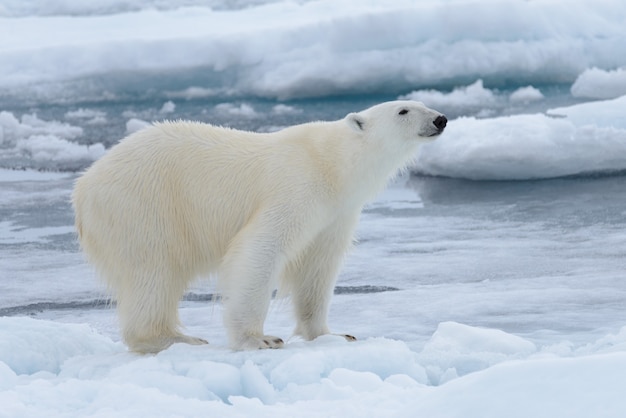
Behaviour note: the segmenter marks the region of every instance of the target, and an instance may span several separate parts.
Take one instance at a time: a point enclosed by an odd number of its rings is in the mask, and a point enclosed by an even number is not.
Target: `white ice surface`
[[[607,71],[597,68],[592,68],[586,70],[578,76],[571,88],[572,95],[576,97],[595,99],[609,99],[618,97],[626,94],[626,68],[620,68],[613,70]]]
[[[426,174],[480,180],[513,180],[546,178],[595,173],[626,171],[626,95],[613,100],[587,103],[564,108],[552,109],[545,114],[516,115],[487,119],[480,119],[463,117],[450,122],[444,133],[435,142],[424,145],[419,152],[415,165],[415,171]]]
[[[422,353],[413,352],[402,342],[378,337],[350,343],[337,336],[322,337],[312,342],[293,342],[281,350],[235,352],[211,345],[200,347],[177,345],[155,356],[139,356],[127,353],[123,347],[85,325],[60,323],[26,318],[0,318],[0,417],[104,417],[169,416],[273,417],[364,416],[415,417],[505,417],[621,418],[626,411],[626,400],[622,393],[626,380],[623,371],[626,366],[626,331],[612,336],[614,344],[602,347],[592,354],[573,355],[565,358],[537,350],[528,341],[497,331],[468,327],[453,322],[441,325]],[[447,368],[444,375],[449,381],[438,386],[428,384],[428,370],[440,370],[442,365]]]
[[[544,97],[540,90],[532,86],[525,86],[527,87],[522,87],[516,90],[508,97],[511,102],[518,102],[525,103],[542,100]]]
[[[82,128],[58,121],[47,121],[38,118],[36,114],[23,114],[19,120],[12,112],[0,111],[0,164],[4,161],[9,162],[14,166],[17,162],[24,161],[24,166],[52,170],[61,168],[70,169],[92,162],[104,155],[105,149],[101,142],[90,145],[81,145],[73,141],[83,133]],[[94,114],[92,110],[67,114],[69,119],[76,118],[82,118],[91,113],[92,121],[104,116],[100,114]]]
[[[448,110],[452,108],[462,109],[466,112],[479,111],[490,108],[495,105],[499,98],[492,90],[484,87],[482,80],[478,80],[470,85],[456,88],[448,93],[443,93],[437,90],[427,89],[429,90],[418,90],[399,97],[400,100],[413,100],[425,103],[430,107],[437,109]]]
[[[514,80],[536,84],[573,82],[580,73],[593,66],[608,71],[624,65],[626,3],[619,0],[581,0],[565,4],[553,0],[521,1],[484,0],[469,2],[446,0],[397,0],[392,2],[343,0],[293,1],[259,2],[241,2],[252,6],[228,10],[201,7],[199,2],[139,2],[136,7],[122,8],[122,2],[94,0],[91,13],[83,11],[85,2],[71,1],[43,8],[23,6],[14,0],[1,0],[0,6],[0,42],[0,87],[19,91],[19,87],[47,82],[38,91],[55,88],[54,82],[96,75],[129,72],[185,70],[193,68],[237,74],[237,79],[228,88],[240,93],[285,98],[356,92],[383,91],[473,81],[481,77],[494,84]],[[204,86],[190,85],[187,94],[198,94]],[[194,7],[175,7],[193,3]]]

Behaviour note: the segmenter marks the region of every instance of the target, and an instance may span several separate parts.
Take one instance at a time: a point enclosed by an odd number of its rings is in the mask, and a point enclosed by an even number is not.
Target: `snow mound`
[[[241,116],[247,118],[255,118],[259,116],[255,109],[250,104],[244,103],[239,104],[238,106],[232,103],[221,103],[215,106],[215,110],[219,113],[234,116]]]
[[[502,363],[479,373],[475,373],[450,382],[440,387],[428,396],[419,396],[412,400],[398,416],[459,417],[473,417],[552,418],[556,417],[581,418],[594,416],[608,418],[618,418],[626,412],[626,398],[618,393],[626,382],[626,377],[620,376],[614,371],[626,367],[626,352],[617,353],[577,358],[565,358],[537,359]]]
[[[501,362],[521,358],[525,358],[534,353],[537,349],[531,342],[499,330],[475,328],[452,322],[446,322],[439,325],[437,330],[425,346],[420,356],[421,364],[428,364],[429,377],[433,383],[438,384],[475,371],[482,370]]]
[[[6,366],[18,375],[25,374],[31,375],[46,372],[57,374],[61,371],[66,360],[79,356],[110,353],[120,350],[120,346],[109,339],[98,334],[87,325],[79,324],[62,324],[23,317],[10,318],[6,317],[0,317],[0,363]]]
[[[551,354],[539,354],[532,343],[497,330],[479,329],[456,323],[442,323],[421,354],[413,352],[402,342],[379,337],[351,343],[339,336],[324,336],[312,342],[290,342],[281,350],[234,352],[220,347],[177,344],[154,356],[140,356],[126,352],[122,345],[98,334],[85,325],[71,325],[26,318],[0,317],[0,402],[5,416],[44,416],[52,418],[66,416],[149,416],[153,417],[214,415],[225,417],[261,416],[341,417],[350,416],[419,416],[544,417],[565,416],[573,418],[594,416],[600,407],[604,418],[622,417],[626,409],[626,399],[621,395],[626,379],[622,371],[626,366],[625,333],[609,336],[595,345],[600,349],[610,340],[613,351],[563,359]],[[449,381],[439,386],[429,386],[425,371],[445,363],[466,371],[466,375],[459,377],[448,374]]]
[[[83,134],[82,128],[73,126],[59,121],[45,121],[38,118],[36,114],[24,114],[19,121],[12,112],[1,111],[0,116],[0,166],[7,168],[32,168],[54,170],[61,168],[68,170],[77,170],[86,166],[103,155],[105,151],[103,144],[98,143],[87,146],[72,141]]]
[[[595,67],[586,70],[578,76],[571,88],[571,92],[574,97],[593,99],[611,99],[626,95],[626,69],[622,68],[610,71],[606,71]]]
[[[542,94],[540,90],[532,86],[527,86],[515,90],[509,97],[509,101],[517,103],[528,103],[544,99],[544,95]]]
[[[183,92],[192,87],[208,90],[188,90],[189,96],[215,89],[237,94],[279,98],[316,97],[348,93],[357,94],[378,93],[441,86],[482,78],[489,82],[503,84],[511,80],[539,85],[572,82],[586,67],[616,68],[624,64],[621,52],[625,35],[626,3],[616,0],[604,0],[599,8],[597,0],[576,1],[564,8],[558,1],[523,1],[501,2],[486,0],[470,2],[396,0],[392,2],[341,0],[298,1],[245,0],[236,2],[158,1],[125,2],[116,0],[46,2],[42,5],[14,0],[0,6],[0,36],[0,88],[24,95],[25,87],[34,86],[38,94],[49,88],[52,97],[68,93],[62,82],[90,78],[97,84],[99,75],[173,73],[190,82],[176,91]],[[204,82],[198,83],[183,75],[203,73]]]
[[[547,178],[576,175],[618,172],[626,170],[626,122],[623,116],[626,111],[626,96],[614,100],[590,103],[549,110],[547,114],[517,115],[490,119],[460,118],[450,122],[446,130],[439,139],[422,147],[418,154],[414,170],[422,174],[481,180],[517,180]]]
[[[139,131],[152,125],[151,124],[151,123],[147,121],[141,119],[135,118],[130,118],[126,123],[126,132],[127,134],[131,134]]]
[[[451,92],[443,92],[431,89],[421,90],[416,90],[406,95],[398,96],[399,100],[413,100],[421,102],[432,108],[443,110],[448,114],[483,117],[493,116],[498,111],[506,110],[511,105],[525,105],[545,99],[541,91],[531,85],[519,88],[514,91],[507,97],[505,93],[484,87],[483,79],[479,79],[470,85],[455,87]]]
[[[404,100],[413,100],[422,102],[435,109],[463,108],[467,111],[484,109],[493,106],[496,102],[496,96],[492,90],[485,88],[481,79],[470,85],[456,88],[447,94],[436,90],[420,90],[414,91],[404,96],[400,96],[399,99]]]

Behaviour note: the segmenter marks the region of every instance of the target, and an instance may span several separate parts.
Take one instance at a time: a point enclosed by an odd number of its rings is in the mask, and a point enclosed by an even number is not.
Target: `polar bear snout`
[[[433,122],[433,123],[440,133],[443,132],[443,131],[447,124],[447,119],[444,115],[441,115],[437,116]]]
[[[427,136],[434,137],[440,135],[444,130],[447,124],[447,118],[443,115],[439,115],[433,120],[432,124],[435,130],[429,135]]]
[[[428,138],[429,137],[435,137],[441,134],[444,130],[447,124],[447,119],[443,114],[438,114],[432,121],[431,123],[427,123],[422,129],[422,133],[420,136]]]

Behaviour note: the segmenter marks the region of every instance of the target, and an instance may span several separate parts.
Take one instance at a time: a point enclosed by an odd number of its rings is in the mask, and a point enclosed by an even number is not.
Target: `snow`
[[[69,111],[65,113],[65,119],[86,119],[103,118],[106,116],[106,112],[98,111],[91,109],[80,108],[73,111]]]
[[[232,116],[241,116],[245,118],[255,118],[259,116],[255,109],[251,105],[246,103],[242,103],[238,105],[231,103],[221,103],[215,106],[215,110],[220,113],[223,113]]]
[[[214,89],[192,86],[180,91],[169,91],[165,93],[168,97],[177,99],[182,98],[188,100],[217,96],[219,92]]]
[[[94,161],[104,155],[105,149],[103,144],[81,145],[72,141],[83,134],[82,128],[58,121],[46,121],[38,118],[36,114],[23,114],[20,121],[12,112],[0,111],[0,164],[5,167],[32,168],[76,170]],[[69,114],[69,118],[76,117],[85,113]]]
[[[130,118],[126,123],[126,132],[127,134],[131,134],[147,127],[150,126],[150,122],[145,121],[137,118]]]
[[[114,14],[148,9],[165,10],[170,10],[188,6],[202,6],[225,10],[232,9],[239,9],[265,3],[271,3],[273,0],[230,0],[225,2],[221,0],[135,0],[131,2],[124,0],[102,0],[86,2],[82,0],[49,0],[41,4],[16,0],[3,0],[0,6],[0,16],[17,17],[34,15],[49,16],[63,15],[80,16],[107,14]]]
[[[581,72],[593,67],[609,71],[624,65],[622,50],[625,35],[626,4],[619,0],[581,0],[564,7],[556,1],[484,0],[474,2],[397,0],[392,2],[341,0],[251,2],[236,2],[251,7],[210,9],[204,2],[181,1],[173,3],[142,1],[131,7],[126,2],[101,0],[88,7],[81,1],[54,2],[48,7],[22,6],[23,2],[3,0],[0,4],[4,17],[0,17],[0,88],[18,93],[32,88],[39,94],[54,96],[69,94],[71,90],[59,83],[99,75],[128,73],[202,71],[207,78],[207,85],[186,85],[179,90],[190,96],[215,88],[237,94],[250,94],[273,98],[314,97],[347,92],[357,93],[407,91],[411,88],[456,85],[481,78],[490,83],[502,83],[512,79],[529,84],[572,83]]]
[[[479,180],[514,180],[547,178],[587,174],[612,173],[626,170],[626,125],[623,116],[626,111],[626,95],[617,99],[548,110],[546,114],[526,114],[486,119],[464,117],[452,121],[439,139],[422,147],[416,159],[415,171],[425,174]]]
[[[330,97],[371,93],[418,100],[447,114],[451,120],[447,133],[419,155],[415,171],[429,175],[496,180],[543,178],[624,171],[623,128],[605,123],[624,109],[621,101],[610,102],[603,109],[556,119],[548,104],[555,96],[546,86],[565,85],[572,90],[568,101],[555,103],[561,109],[581,99],[617,99],[625,95],[623,41],[626,37],[626,3],[618,0],[580,0],[565,8],[557,1],[483,0],[473,2],[397,0],[390,4],[372,0],[356,2],[352,0],[282,1],[242,0],[237,2],[182,0],[171,2],[144,0],[130,4],[121,0],[101,0],[87,3],[76,0],[52,1],[41,7],[15,0],[0,0],[0,107],[16,103],[53,103],[127,100],[132,91],[141,97],[157,94],[154,112],[123,110],[127,128],[106,136],[115,115],[83,105],[64,112],[63,118],[44,119],[27,110],[0,110],[0,167],[76,171],[85,168],[125,134],[134,132],[155,120],[176,117],[187,101],[214,100],[203,112],[218,122],[239,119],[242,128],[270,132],[286,124],[284,119],[261,125],[267,115],[276,118],[307,114],[291,104],[276,103],[271,110],[262,111],[247,98],[276,99]]]
[[[163,114],[167,114],[172,113],[175,111],[176,107],[175,103],[170,100],[170,101],[165,102],[159,111],[159,113]]]
[[[428,397],[412,400],[409,405],[399,416],[407,416],[411,413],[418,413],[422,416],[461,417],[471,416],[492,417],[587,417],[591,416],[606,417],[619,417],[623,413],[626,402],[620,394],[620,386],[626,382],[612,371],[618,368],[626,366],[626,357],[623,353],[592,356],[572,359],[536,359],[528,361],[501,364],[482,372],[458,379],[438,388]]]
[[[594,67],[586,70],[578,76],[571,88],[571,92],[574,97],[593,99],[612,99],[626,94],[626,69],[622,68],[608,71]]]
[[[278,104],[278,105],[273,106],[272,111],[274,114],[285,115],[290,115],[302,113],[302,110],[295,107],[282,104]]]
[[[527,87],[522,87],[516,90],[510,95],[509,100],[513,102],[520,102],[525,103],[542,100],[544,97],[540,90],[532,86],[525,86]]]
[[[478,79],[470,85],[455,87],[451,92],[443,92],[434,89],[416,90],[406,95],[401,95],[397,99],[421,101],[431,107],[438,109],[445,109],[446,113],[465,116],[474,115],[481,117],[491,117],[498,109],[505,109],[511,105],[526,105],[530,103],[540,101],[545,98],[541,91],[531,85],[519,88],[509,94],[493,89],[486,88],[482,79]]]
[[[0,319],[0,399],[4,416],[149,416],[153,417],[215,415],[227,417],[250,416],[358,416],[501,417],[622,417],[626,401],[621,395],[626,379],[620,371],[626,367],[626,352],[623,348],[563,358],[537,351],[532,343],[497,330],[475,328],[455,323],[442,324],[421,353],[412,352],[403,342],[378,337],[350,343],[338,336],[321,337],[312,342],[294,342],[279,350],[232,352],[222,347],[177,345],[154,356],[128,354],[122,346],[83,324],[68,324],[16,317]],[[465,372],[440,385],[429,385],[426,370],[440,367],[451,356],[456,360],[450,366]],[[615,339],[624,345],[626,334],[623,330]]]
[[[444,322],[439,325],[436,331],[424,347],[418,358],[423,364],[428,364],[427,369],[431,381],[440,384],[466,374],[487,368],[504,361],[526,358],[537,350],[534,344],[522,338],[494,329],[480,329],[452,322]]]
[[[427,103],[429,107],[439,109],[462,108],[467,111],[475,110],[481,110],[493,106],[497,99],[493,91],[484,87],[483,81],[479,79],[474,83],[470,85],[456,88],[452,91],[448,93],[443,93],[437,90],[419,90],[403,96],[398,97],[402,100],[412,100]]]

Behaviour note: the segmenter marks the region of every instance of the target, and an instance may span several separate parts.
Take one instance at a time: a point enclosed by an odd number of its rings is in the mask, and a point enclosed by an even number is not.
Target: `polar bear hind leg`
[[[163,269],[137,269],[125,279],[117,280],[113,283],[110,276],[107,281],[113,285],[117,298],[117,308],[124,340],[132,351],[143,353],[155,353],[165,349],[175,343],[202,344],[207,344],[206,340],[185,335],[180,330],[180,323],[178,315],[178,304],[183,294],[185,289],[180,280],[176,280]]]

